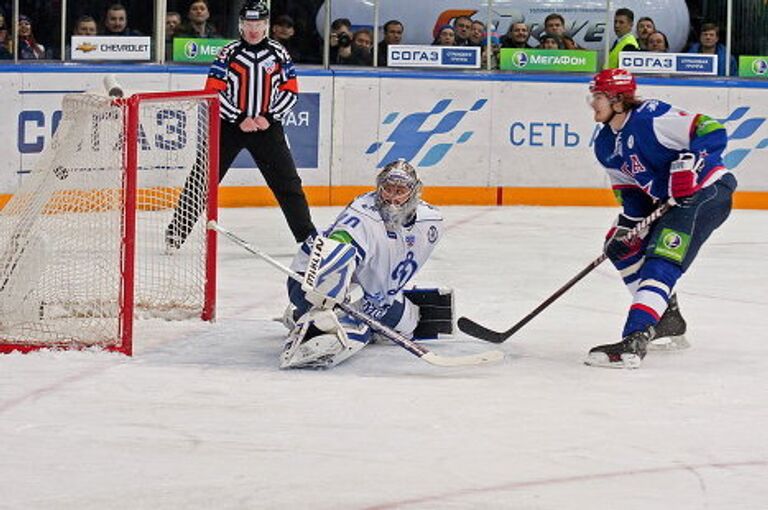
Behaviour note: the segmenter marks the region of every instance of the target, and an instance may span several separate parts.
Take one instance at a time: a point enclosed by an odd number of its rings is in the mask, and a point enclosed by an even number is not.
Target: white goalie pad
[[[356,249],[351,244],[343,243],[321,236],[316,236],[305,273],[302,288],[306,294],[306,300],[318,307],[325,308],[331,308],[336,304],[344,302],[348,294],[352,277],[357,264],[356,259]]]
[[[295,368],[329,368],[342,362],[363,348],[372,339],[369,327],[343,315],[339,316],[335,311],[324,309],[313,309],[299,319],[286,340],[280,360],[280,369]]]

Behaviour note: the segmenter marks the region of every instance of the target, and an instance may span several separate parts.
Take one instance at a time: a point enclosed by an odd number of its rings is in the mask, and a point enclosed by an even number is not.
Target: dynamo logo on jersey
[[[481,110],[487,102],[487,99],[479,99],[467,110],[460,109],[447,111],[452,99],[444,99],[437,102],[429,111],[411,113],[401,118],[398,124],[394,126],[384,142],[375,142],[366,150],[366,154],[372,154],[380,150],[385,143],[393,144],[376,166],[382,167],[387,163],[401,158],[414,163],[419,154],[424,152],[416,166],[423,167],[431,167],[440,162],[454,145],[465,143],[472,137],[474,131],[462,131],[453,141],[437,143],[428,146],[429,141],[436,135],[449,135],[469,113]],[[382,125],[387,126],[392,125],[400,117],[400,112],[391,112],[384,118]],[[429,129],[423,129],[428,120],[435,128]],[[439,120],[433,120],[440,114]]]
[[[749,111],[751,107],[741,106],[735,109],[724,119],[718,121],[725,126],[728,133],[729,147],[732,141],[745,140],[751,137],[764,125],[766,118],[762,117],[744,118]],[[723,155],[723,161],[727,168],[733,170],[754,150],[768,148],[768,137],[762,139],[752,148],[737,148],[730,150]],[[729,129],[727,123],[739,122],[733,129]]]

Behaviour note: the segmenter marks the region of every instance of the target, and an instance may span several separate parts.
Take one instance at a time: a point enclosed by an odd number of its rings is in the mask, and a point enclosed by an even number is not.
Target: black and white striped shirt
[[[206,83],[206,89],[219,90],[222,119],[231,123],[238,124],[248,117],[265,116],[270,122],[281,121],[283,116],[293,108],[298,98],[298,83],[294,66],[289,54],[281,44],[274,40],[267,38],[254,46],[241,39],[228,44],[222,48],[210,69]]]

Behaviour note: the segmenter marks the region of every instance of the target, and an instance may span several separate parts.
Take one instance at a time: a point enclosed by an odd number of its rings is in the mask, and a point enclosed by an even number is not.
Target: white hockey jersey
[[[375,192],[370,192],[359,196],[344,209],[323,235],[328,236],[335,233],[355,246],[357,253],[357,266],[352,281],[357,283],[364,289],[363,311],[376,319],[380,318],[401,295],[403,289],[426,262],[442,235],[442,216],[438,209],[422,201],[417,207],[416,218],[412,225],[394,231],[388,231],[375,205]],[[305,243],[293,261],[291,267],[294,271],[305,272],[311,247]]]

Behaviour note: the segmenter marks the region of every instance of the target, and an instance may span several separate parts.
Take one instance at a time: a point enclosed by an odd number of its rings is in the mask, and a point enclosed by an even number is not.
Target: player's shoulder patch
[[[372,220],[381,222],[382,220],[375,202],[375,192],[371,191],[358,196],[348,205],[348,209],[355,211],[361,215]]]
[[[658,117],[664,115],[672,108],[670,104],[656,99],[649,99],[643,101],[635,110],[635,114],[640,117]]]
[[[443,221],[443,216],[441,212],[437,207],[422,200],[419,204],[417,208],[417,221]]]

